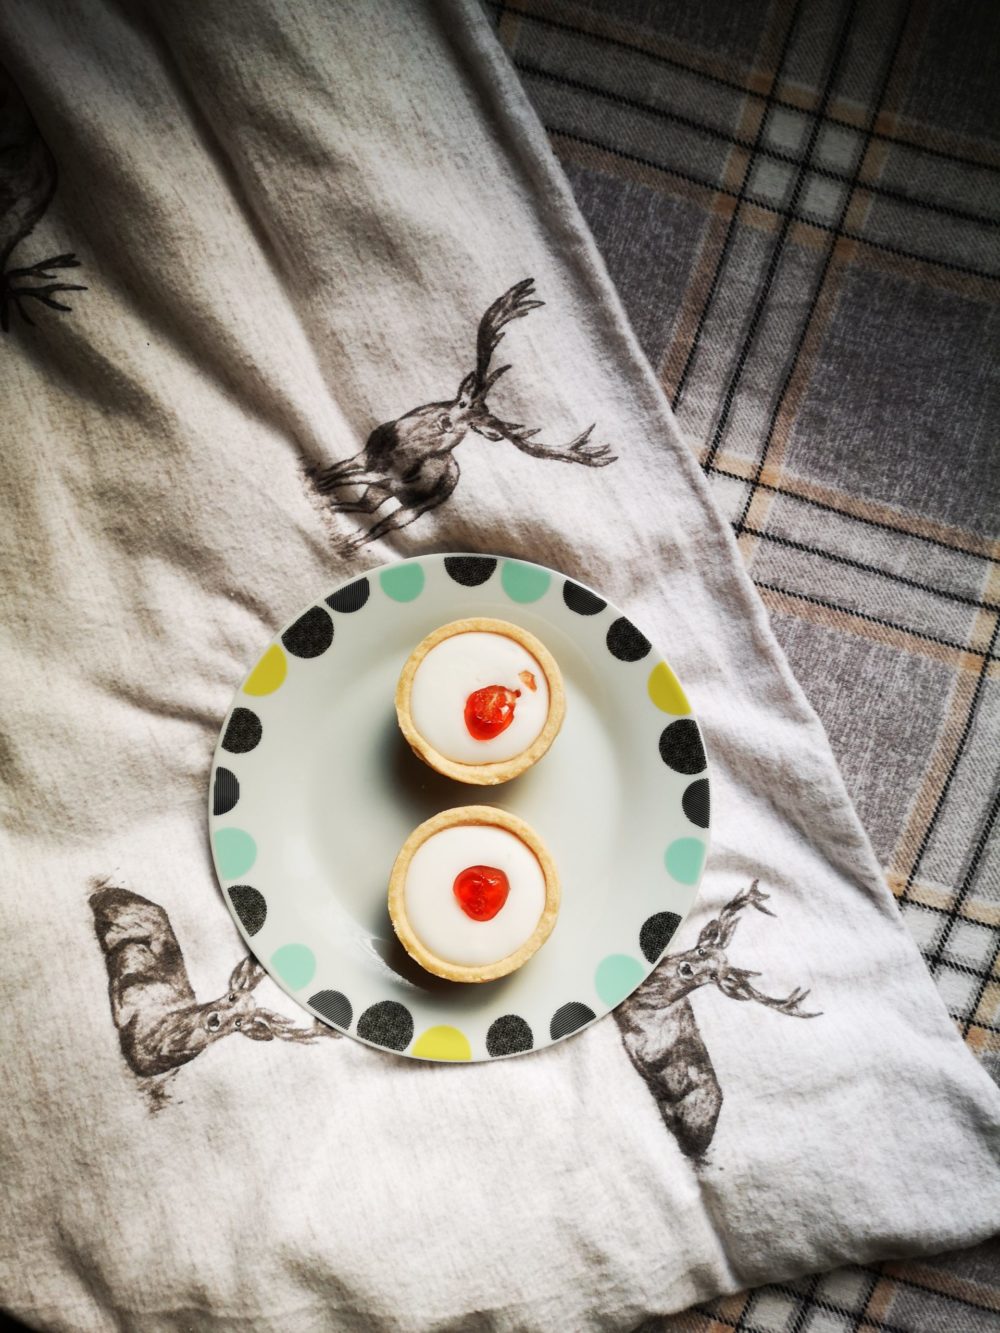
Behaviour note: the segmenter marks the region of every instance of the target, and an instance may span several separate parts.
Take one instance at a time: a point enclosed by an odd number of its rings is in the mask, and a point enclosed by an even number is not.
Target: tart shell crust
[[[477,983],[498,979],[520,968],[546,941],[555,924],[559,909],[561,894],[558,876],[553,860],[538,835],[523,820],[508,812],[488,806],[467,806],[444,811],[421,824],[411,833],[398,854],[391,873],[388,894],[388,908],[394,929],[407,953],[428,972],[451,981],[467,983]],[[424,946],[410,927],[405,906],[405,883],[412,856],[427,839],[448,827],[481,825],[501,828],[515,835],[533,852],[542,870],[545,883],[545,905],[535,930],[519,949],[494,963],[473,965],[457,965],[439,958]]]
[[[397,685],[395,703],[399,725],[408,743],[420,759],[442,775],[463,783],[477,785],[496,785],[512,780],[534,765],[549,749],[560,729],[565,715],[565,694],[560,670],[551,653],[534,635],[518,626],[492,618],[469,618],[452,622],[437,629],[423,639],[413,651],[404,666]],[[428,653],[441,642],[455,635],[470,632],[498,634],[516,641],[536,659],[545,675],[549,691],[549,709],[544,727],[530,746],[510,759],[492,763],[470,764],[450,759],[435,749],[415,726],[411,710],[412,685],[417,670]]]

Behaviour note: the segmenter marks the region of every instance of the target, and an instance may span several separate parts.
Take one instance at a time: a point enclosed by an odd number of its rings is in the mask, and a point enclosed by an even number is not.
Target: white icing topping
[[[531,849],[515,835],[496,826],[454,825],[432,835],[415,851],[408,868],[404,889],[405,910],[411,928],[421,942],[437,957],[455,965],[479,965],[497,962],[520,948],[534,933],[545,906],[546,886],[541,866]],[[470,919],[454,895],[454,880],[463,870],[476,865],[487,865],[505,872],[511,889],[503,908],[489,921]]]
[[[441,754],[451,760],[468,764],[491,763],[511,759],[529,747],[543,730],[549,711],[549,692],[546,676],[536,659],[517,641],[499,633],[474,631],[452,635],[432,648],[417,667],[412,684],[410,705],[413,722],[425,739]],[[514,705],[514,719],[505,731],[487,740],[473,738],[465,723],[465,707],[470,694],[492,684],[521,692]],[[521,678],[521,672],[530,672],[536,688]]]

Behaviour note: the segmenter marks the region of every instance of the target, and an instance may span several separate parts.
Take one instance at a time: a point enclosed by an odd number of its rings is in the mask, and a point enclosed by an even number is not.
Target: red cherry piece
[[[475,691],[467,697],[464,713],[466,727],[474,739],[485,741],[498,736],[510,726],[514,718],[515,702],[521,691],[513,691],[501,685],[490,685]]]
[[[462,870],[455,879],[453,889],[456,898],[463,911],[474,921],[487,921],[493,919],[501,910],[506,903],[510,890],[509,877],[500,869],[484,865],[475,865]]]

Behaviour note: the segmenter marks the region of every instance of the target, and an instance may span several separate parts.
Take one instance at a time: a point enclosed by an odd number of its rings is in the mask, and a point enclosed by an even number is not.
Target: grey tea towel
[[[3,570],[4,785],[2,1242],[4,1302],[30,1326],[50,1329],[622,1329],[720,1292],[832,1265],[969,1244],[1000,1227],[1000,1097],[956,1036],[882,881],[819,726],[785,664],[731,542],[630,331],[535,120],[478,9],[466,4],[219,2],[69,7],[56,0],[11,0],[0,16],[4,56],[2,371],[7,433]],[[713,754],[714,843],[701,903],[647,986],[617,1016],[542,1054],[463,1069],[421,1065],[317,1033],[243,952],[211,873],[203,801],[216,730],[243,672],[278,625],[322,591],[392,556],[439,549],[496,551],[544,562],[607,592],[662,645],[687,686]],[[475,349],[478,328],[504,333],[501,380]]]

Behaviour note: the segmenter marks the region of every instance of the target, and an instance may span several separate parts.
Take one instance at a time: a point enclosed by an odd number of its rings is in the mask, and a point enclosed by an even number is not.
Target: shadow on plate
[[[413,827],[439,812],[459,806],[482,804],[495,805],[499,803],[494,798],[499,789],[459,783],[438,773],[427,765],[413,752],[400,731],[393,715],[381,738],[382,766],[395,793],[401,802],[413,809]],[[507,789],[514,784],[506,784]]]
[[[479,998],[498,997],[518,973],[493,981],[473,984],[449,981],[429,973],[407,954],[393,931],[387,915],[387,938],[376,938],[371,941],[372,947],[385,964],[399,979],[402,984],[418,990],[429,996],[436,996],[461,1004],[473,993]]]
[[[377,741],[379,767],[400,807],[409,812],[412,829],[439,812],[461,806],[484,805],[509,810],[515,805],[519,811],[536,802],[537,797],[550,801],[553,783],[567,772],[557,759],[547,756],[514,779],[495,786],[460,783],[444,776],[424,763],[412,750],[400,730],[394,712],[387,717]]]

